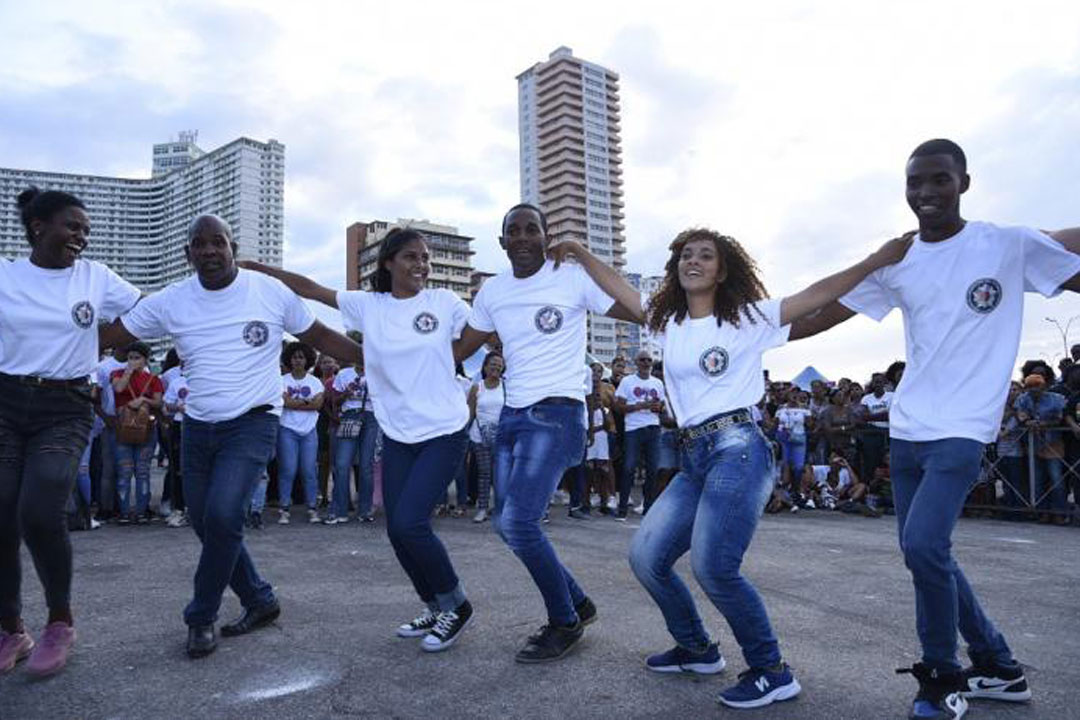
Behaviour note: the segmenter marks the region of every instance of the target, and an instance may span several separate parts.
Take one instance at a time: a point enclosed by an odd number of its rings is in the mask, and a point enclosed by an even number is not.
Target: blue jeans
[[[387,519],[387,533],[400,564],[410,579],[420,599],[433,609],[447,611],[455,609],[465,601],[465,594],[444,545],[434,533],[431,523],[431,515],[451,480],[450,471],[458,465],[466,449],[467,435],[464,430],[412,444],[401,443],[384,436],[383,455],[383,496]]]
[[[116,488],[119,500],[118,513],[127,514],[130,508],[130,490],[132,474],[135,480],[135,490],[136,512],[141,515],[147,512],[150,500],[150,480],[151,464],[156,444],[156,430],[152,427],[147,442],[140,445],[133,445],[117,442],[115,446]]]
[[[643,488],[643,499],[645,510],[649,509],[654,500],[656,476],[661,448],[660,443],[660,425],[652,425],[624,433],[624,452],[622,474],[620,486],[619,511],[627,510],[633,484],[634,473],[639,460],[644,460],[646,468],[646,475]]]
[[[781,451],[781,460],[782,466],[790,466],[792,475],[796,483],[801,476],[805,462],[807,448],[806,435],[795,438],[791,437],[779,440]],[[869,478],[873,474],[862,476]]]
[[[1036,457],[1034,462],[1035,474],[1035,486],[1037,490],[1037,497],[1041,498],[1038,504],[1039,510],[1064,513],[1067,508],[1066,496],[1067,492],[1063,476],[1064,467],[1061,458],[1050,458]]]
[[[579,620],[574,606],[586,597],[570,573],[562,564],[541,528],[541,522],[550,498],[566,469],[578,463],[582,455],[585,436],[581,403],[554,404],[542,402],[523,408],[503,407],[496,436],[494,456],[496,499],[493,523],[497,532],[523,563],[543,596],[550,623],[558,625],[574,625]]]
[[[957,659],[957,628],[968,644],[970,656],[1006,663],[1012,661],[1012,654],[1004,638],[983,612],[967,580],[951,555],[951,534],[968,494],[978,478],[983,450],[983,444],[969,439],[953,438],[924,442],[911,442],[892,438],[891,443],[891,475],[900,544],[906,564],[912,574],[916,600],[916,624],[923,652],[923,662],[941,672],[961,669]]]
[[[379,427],[372,411],[362,411],[363,422],[359,436],[355,438],[347,438],[335,437],[332,446],[334,454],[334,483],[330,511],[331,515],[347,518],[351,491],[350,477],[353,466],[359,464],[359,486],[357,504],[358,516],[371,516],[374,490],[374,456]]]
[[[244,520],[255,486],[274,452],[280,419],[271,413],[253,411],[231,420],[214,423],[185,418],[182,442],[182,456],[184,492],[191,524],[203,545],[194,579],[194,597],[183,612],[187,625],[207,625],[215,622],[225,588],[231,587],[247,610],[275,601],[271,586],[260,577],[243,543]]]
[[[305,503],[309,509],[315,509],[317,496],[317,463],[318,437],[315,429],[304,435],[285,427],[279,429],[277,458],[278,458],[279,507],[284,510],[292,505],[292,487],[298,470],[304,484]]]
[[[633,572],[661,609],[668,629],[678,645],[699,654],[711,643],[689,590],[673,568],[677,560],[689,550],[692,570],[698,583],[727,620],[749,666],[759,668],[780,663],[780,651],[763,602],[753,585],[740,574],[740,567],[773,485],[773,459],[768,443],[754,423],[744,423],[694,439],[681,452],[681,468],[645,518],[631,544],[630,562]]]

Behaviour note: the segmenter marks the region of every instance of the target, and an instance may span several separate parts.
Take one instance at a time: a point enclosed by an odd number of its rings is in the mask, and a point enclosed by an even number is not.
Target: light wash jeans
[[[277,453],[278,469],[279,508],[288,509],[292,504],[292,490],[298,472],[303,482],[305,503],[309,509],[315,509],[317,498],[317,463],[318,441],[317,430],[313,429],[308,433],[303,435],[285,427],[279,428]]]

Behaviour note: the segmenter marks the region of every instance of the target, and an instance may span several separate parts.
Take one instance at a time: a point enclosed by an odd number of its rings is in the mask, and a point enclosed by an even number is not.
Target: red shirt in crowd
[[[157,393],[163,393],[164,389],[160,378],[146,370],[142,370],[132,375],[128,385],[123,391],[115,392],[115,406],[117,410],[127,405],[128,402],[141,395],[151,398]],[[114,380],[123,376],[125,369],[120,369],[111,373],[110,380]]]

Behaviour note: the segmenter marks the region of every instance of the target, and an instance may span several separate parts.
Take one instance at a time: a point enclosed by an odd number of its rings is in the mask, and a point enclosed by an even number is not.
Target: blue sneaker
[[[897,674],[912,674],[919,683],[919,690],[913,703],[909,718],[913,720],[957,720],[965,715],[968,708],[967,702],[959,692],[962,688],[963,676],[958,672],[941,672],[922,663],[917,663],[913,667],[897,669]]]
[[[726,665],[724,658],[719,651],[717,643],[711,643],[705,652],[697,654],[678,646],[666,652],[649,656],[646,660],[646,667],[654,672],[667,673],[687,672],[701,674],[713,674],[720,673]]]
[[[785,663],[780,672],[773,672],[760,668],[751,668],[739,675],[739,683],[721,692],[718,701],[732,708],[746,709],[763,707],[773,703],[794,698],[801,692],[801,687],[793,675],[789,666]]]

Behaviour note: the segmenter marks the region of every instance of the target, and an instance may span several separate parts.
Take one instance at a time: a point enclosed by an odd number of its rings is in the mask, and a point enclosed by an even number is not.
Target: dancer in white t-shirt
[[[418,617],[396,629],[400,638],[421,638],[421,649],[431,653],[451,647],[474,613],[444,545],[432,530],[431,516],[459,465],[466,449],[469,412],[462,389],[455,376],[452,344],[464,328],[469,307],[449,289],[425,289],[431,257],[424,236],[416,230],[395,228],[381,240],[373,291],[334,291],[294,273],[255,264],[246,265],[281,279],[298,294],[340,309],[347,328],[363,334],[365,376],[373,398],[375,416],[383,433],[383,495],[387,516],[387,533],[398,558],[425,607]]]
[[[787,341],[790,322],[816,310],[851,289],[870,272],[902,258],[910,239],[891,240],[866,260],[781,300],[769,300],[754,263],[736,240],[702,228],[681,232],[672,244],[664,280],[649,305],[649,330],[662,336],[666,390],[679,426],[682,468],[650,509],[632,543],[630,560],[633,571],[660,608],[677,647],[646,659],[651,671],[717,673],[726,662],[705,629],[689,591],[672,566],[689,550],[695,578],[728,622],[750,668],[718,698],[724,705],[741,708],[759,707],[797,696],[801,687],[782,658],[762,599],[740,572],[741,562],[773,486],[772,453],[750,411],[764,396],[762,353]]]
[[[1023,673],[1004,638],[982,610],[973,591],[951,554],[951,533],[968,494],[979,473],[984,446],[996,439],[1020,339],[1025,291],[1054,296],[1063,289],[1080,291],[1079,232],[1061,232],[1061,239],[1072,244],[1073,252],[1037,230],[965,221],[960,214],[960,197],[970,186],[966,157],[958,144],[939,138],[922,144],[909,157],[906,168],[906,198],[920,225],[914,246],[901,263],[874,272],[853,291],[792,330],[792,336],[806,337],[860,313],[879,321],[897,306],[903,314],[908,363],[889,407],[891,474],[900,543],[915,586],[917,626],[923,659],[908,670],[920,682],[911,717],[958,718],[967,710],[964,696],[1023,702],[1032,696]],[[963,670],[957,658],[957,630],[966,640],[973,665]]]
[[[479,348],[493,331],[500,337],[506,362],[506,404],[500,416],[495,453],[496,506],[493,521],[500,535],[528,569],[544,599],[548,618],[538,634],[530,637],[515,659],[526,664],[562,658],[583,636],[583,626],[596,618],[596,608],[560,561],[540,526],[549,499],[565,470],[582,462],[585,448],[585,389],[582,376],[585,361],[587,312],[641,322],[640,295],[620,275],[575,242],[565,241],[549,245],[546,218],[537,207],[519,204],[505,215],[500,242],[509,257],[512,269],[488,279],[474,299],[471,315],[455,354],[461,360]],[[577,258],[576,264],[561,264],[570,256]]]
[[[359,357],[359,345],[322,325],[293,293],[275,279],[237,268],[235,261],[236,246],[229,223],[213,215],[203,215],[190,224],[185,252],[196,273],[145,299],[102,334],[102,343],[109,345],[172,335],[189,385],[182,443],[183,481],[190,522],[203,544],[194,580],[194,596],[183,613],[189,629],[187,651],[192,658],[208,655],[218,646],[214,626],[225,588],[232,587],[246,610],[241,618],[222,627],[222,636],[240,635],[267,625],[279,616],[280,608],[271,586],[259,576],[243,542],[243,528],[253,491],[275,448],[283,399],[279,360],[283,336],[286,332],[324,352],[349,360]]]
[[[133,307],[140,292],[103,265],[79,258],[89,242],[90,222],[84,203],[68,193],[30,188],[17,198],[31,253],[29,259],[0,260],[0,518],[0,674],[11,670],[18,661],[30,655],[28,670],[37,675],[53,674],[63,668],[75,637],[71,607],[72,556],[65,510],[92,427],[91,376],[98,361],[97,320],[109,319]],[[36,646],[22,624],[20,542],[25,541],[41,581],[48,610],[48,622]]]

